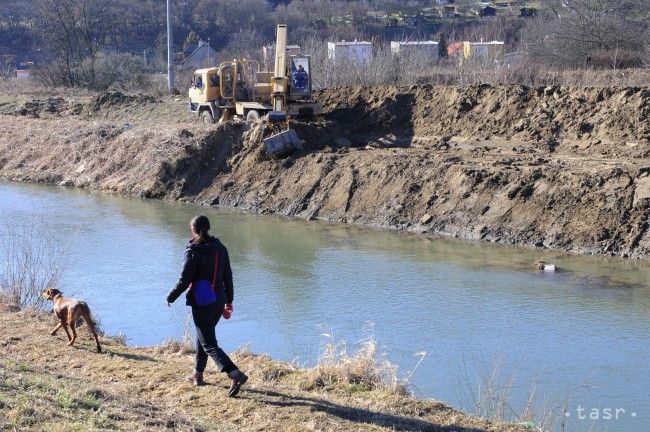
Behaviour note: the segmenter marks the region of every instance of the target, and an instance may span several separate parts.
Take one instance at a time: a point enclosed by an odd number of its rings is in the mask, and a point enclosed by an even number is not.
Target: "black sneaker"
[[[245,374],[238,370],[235,370],[229,374],[230,378],[232,379],[232,383],[229,390],[228,395],[230,397],[234,397],[238,394],[240,390],[242,385],[243,385],[247,382],[248,378]]]

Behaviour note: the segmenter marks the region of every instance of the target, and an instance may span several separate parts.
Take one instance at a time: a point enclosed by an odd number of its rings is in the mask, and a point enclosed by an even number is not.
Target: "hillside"
[[[94,430],[273,431],[317,430],[398,431],[516,432],[527,429],[511,425],[501,425],[468,416],[439,402],[414,399],[397,391],[377,388],[352,383],[320,384],[318,371],[298,369],[291,365],[272,361],[269,357],[241,351],[235,354],[236,361],[252,378],[235,400],[226,396],[229,383],[209,366],[206,375],[207,386],[194,387],[182,379],[192,368],[193,356],[179,349],[178,345],[171,343],[159,347],[141,348],[127,347],[112,339],[103,337],[104,354],[97,354],[86,328],[80,328],[80,337],[75,347],[66,347],[63,331],[56,338],[48,334],[54,324],[53,317],[27,311],[19,312],[2,305],[0,318],[0,429],[28,431]]]

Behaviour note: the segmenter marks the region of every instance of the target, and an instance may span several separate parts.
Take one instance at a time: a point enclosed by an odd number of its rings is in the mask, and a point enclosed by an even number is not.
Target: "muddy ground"
[[[587,253],[643,258],[650,257],[650,88],[536,88],[484,85],[467,87],[419,86],[327,89],[316,95],[327,111],[323,124],[293,124],[304,141],[304,150],[282,159],[268,159],[260,146],[264,125],[249,128],[238,122],[203,128],[185,112],[185,102],[147,96],[110,93],[71,100],[62,97],[23,101],[8,96],[0,100],[0,175],[13,180],[45,182],[110,191],[133,196],[186,200],[262,213],[360,224],[430,234]]]

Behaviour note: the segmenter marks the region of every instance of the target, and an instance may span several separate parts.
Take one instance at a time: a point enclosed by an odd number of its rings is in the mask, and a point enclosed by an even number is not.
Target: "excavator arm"
[[[287,76],[287,28],[286,24],[278,24],[276,31],[275,64],[274,75],[272,82],[272,103],[273,109],[268,115],[268,119],[272,129],[276,133],[263,140],[267,154],[271,156],[279,156],[301,148],[301,142],[295,131],[289,128],[286,104],[289,91],[289,80]]]
[[[273,83],[272,103],[274,111],[286,113],[286,95],[288,92],[288,80],[286,75],[287,57],[286,47],[287,45],[287,28],[286,24],[278,24],[276,31],[276,37],[275,60]]]

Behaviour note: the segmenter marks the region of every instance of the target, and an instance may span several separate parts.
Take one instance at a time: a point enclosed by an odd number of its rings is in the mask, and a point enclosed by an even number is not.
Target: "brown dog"
[[[62,326],[66,332],[69,341],[68,345],[72,346],[77,338],[77,334],[75,329],[77,321],[82,317],[86,323],[96,342],[97,352],[101,354],[101,348],[95,328],[95,324],[91,318],[90,310],[88,306],[85,302],[78,300],[64,297],[61,291],[54,288],[48,288],[40,294],[44,298],[52,301],[54,312],[60,322],[50,334],[55,335]],[[68,329],[68,325],[72,332],[72,337]]]

